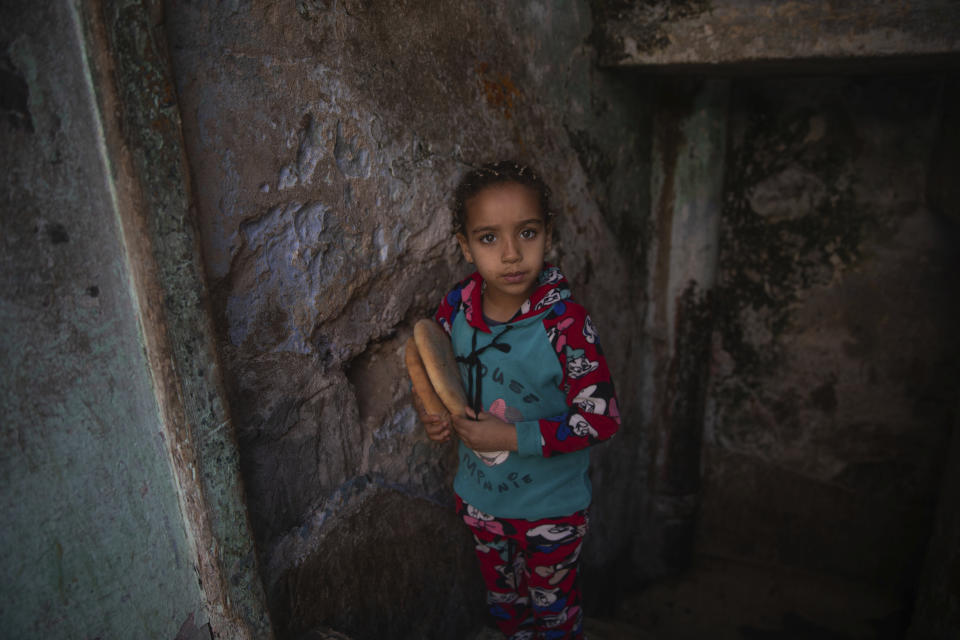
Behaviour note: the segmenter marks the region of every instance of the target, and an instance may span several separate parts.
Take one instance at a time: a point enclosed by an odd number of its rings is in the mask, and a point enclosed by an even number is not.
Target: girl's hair
[[[485,164],[469,172],[461,180],[454,191],[453,220],[453,234],[464,233],[467,213],[466,202],[485,189],[493,185],[515,183],[531,188],[537,195],[541,213],[548,227],[552,222],[554,215],[550,205],[550,189],[536,172],[531,168],[513,161],[507,160]]]

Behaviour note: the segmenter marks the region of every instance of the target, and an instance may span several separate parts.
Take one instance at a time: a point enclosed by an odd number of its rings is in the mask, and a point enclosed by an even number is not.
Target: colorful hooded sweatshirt
[[[483,278],[475,272],[449,292],[440,305],[434,318],[450,335],[467,396],[474,410],[483,410],[517,426],[518,452],[476,452],[459,442],[459,465],[453,488],[464,501],[492,516],[533,520],[568,515],[589,506],[592,489],[588,478],[589,446],[612,437],[619,427],[620,419],[612,382],[593,324],[585,309],[570,299],[570,287],[558,268],[545,264],[536,289],[510,322],[489,327],[482,313]]]

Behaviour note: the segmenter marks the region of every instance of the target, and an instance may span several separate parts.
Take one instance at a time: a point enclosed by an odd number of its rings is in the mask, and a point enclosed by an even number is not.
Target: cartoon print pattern
[[[491,517],[457,498],[457,511],[472,530],[482,574],[488,590],[487,599],[489,611],[501,631],[509,638],[582,638],[582,612],[577,578],[578,562],[584,537],[588,528],[587,513],[583,511],[562,518],[534,521]]]
[[[515,423],[523,420],[523,414],[516,408],[507,406],[504,399],[498,397],[491,405],[488,409],[488,413],[496,416],[506,422],[511,422]],[[474,450],[474,454],[477,455],[486,466],[491,467],[499,465],[506,461],[510,454],[510,451],[501,451],[479,452]]]
[[[543,320],[544,329],[565,374],[559,388],[565,393],[568,409],[564,414],[540,420],[542,454],[546,457],[582,449],[612,437],[619,429],[620,415],[614,389],[595,326],[584,308],[571,300],[569,287],[558,268],[548,265],[540,275],[540,282],[551,286],[541,288],[521,306],[520,317],[550,308]],[[474,314],[474,309],[482,304],[481,290],[475,273],[463,281],[444,298],[434,317],[449,334],[456,314],[462,311],[471,327],[484,326],[481,314]]]
[[[555,303],[544,319],[545,330],[565,373],[561,388],[566,394],[569,410],[564,414],[548,420],[542,420],[540,425],[543,438],[543,455],[547,456],[581,449],[612,437],[620,426],[620,416],[612,382],[594,325],[583,307],[570,301]]]
[[[475,280],[470,276],[461,281],[444,297],[435,314],[434,318],[449,336],[452,332],[453,324],[457,314],[463,311],[468,322],[472,324],[474,319],[473,308],[473,295],[477,285]]]

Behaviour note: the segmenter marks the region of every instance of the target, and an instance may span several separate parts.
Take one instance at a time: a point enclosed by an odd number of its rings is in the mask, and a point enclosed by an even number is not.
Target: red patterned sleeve
[[[566,396],[567,411],[561,415],[539,421],[540,454],[546,457],[579,450],[610,438],[619,430],[620,416],[613,384],[594,326],[585,309],[577,304],[567,302],[563,314],[550,314],[543,322],[564,373],[560,387]],[[520,450],[533,447],[532,441],[525,446],[521,444]]]

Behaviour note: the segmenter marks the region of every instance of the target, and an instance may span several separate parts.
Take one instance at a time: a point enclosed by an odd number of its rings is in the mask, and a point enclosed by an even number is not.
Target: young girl
[[[567,281],[557,268],[543,262],[550,243],[553,215],[549,203],[549,189],[533,170],[510,161],[489,164],[467,174],[455,191],[454,230],[465,259],[476,266],[476,271],[446,295],[434,317],[450,336],[472,408],[465,415],[445,417],[420,413],[430,439],[446,442],[454,431],[460,440],[458,470],[454,483],[458,512],[473,531],[491,615],[508,638],[582,638],[582,614],[577,574],[579,553],[587,526],[587,508],[592,497],[588,473],[589,447],[612,436],[619,427],[619,414],[609,373],[592,321],[584,308],[572,300]]]

